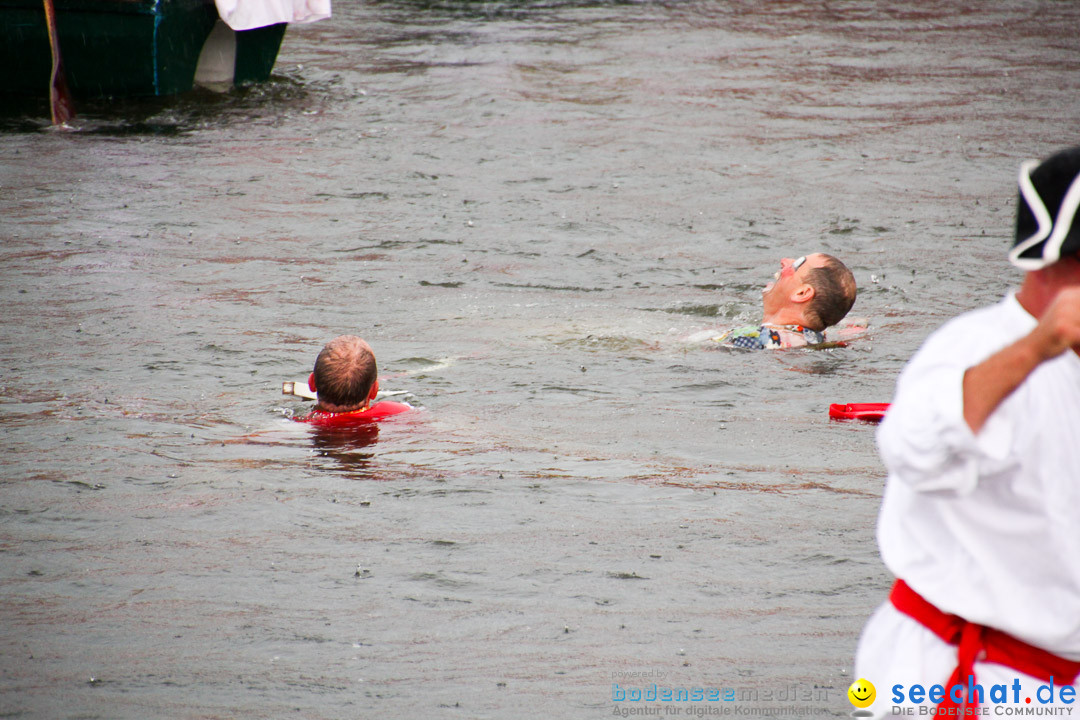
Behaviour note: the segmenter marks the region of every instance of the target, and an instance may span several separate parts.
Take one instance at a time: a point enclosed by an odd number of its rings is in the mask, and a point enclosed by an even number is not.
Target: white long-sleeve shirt
[[[1039,366],[992,414],[976,436],[963,419],[962,382],[965,371],[1031,331],[1037,322],[1010,293],[1001,303],[956,317],[931,335],[901,374],[893,402],[877,433],[878,447],[889,474],[878,523],[878,543],[888,569],[940,609],[1004,631],[1041,648],[1069,658],[1080,659],[1080,357],[1070,351]]]

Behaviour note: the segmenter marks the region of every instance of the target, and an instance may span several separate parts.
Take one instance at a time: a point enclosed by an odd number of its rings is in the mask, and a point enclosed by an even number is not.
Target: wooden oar
[[[287,381],[283,383],[282,393],[288,395],[292,395],[311,400],[317,400],[317,394],[310,390],[307,383],[302,381]]]
[[[310,400],[317,400],[317,394],[311,390],[306,382],[302,381],[285,381],[282,385],[282,394],[295,396]],[[390,397],[408,395],[409,391],[402,390],[396,391],[380,391],[376,398],[381,400]]]
[[[67,87],[60,51],[56,25],[56,18],[53,0],[43,0],[52,55],[52,71],[50,83],[50,100],[52,123],[56,125],[63,125],[75,117],[74,105],[69,91]]]

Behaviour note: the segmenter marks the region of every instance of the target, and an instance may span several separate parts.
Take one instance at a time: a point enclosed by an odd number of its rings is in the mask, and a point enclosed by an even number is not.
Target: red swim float
[[[891,403],[850,403],[848,404],[831,404],[829,408],[829,417],[833,419],[848,420],[861,420],[875,423],[880,421],[884,416]]]
[[[306,416],[293,418],[294,420],[320,427],[333,428],[343,428],[353,426],[364,426],[414,409],[412,405],[390,401],[381,401],[365,409],[350,412],[332,413],[314,410]]]

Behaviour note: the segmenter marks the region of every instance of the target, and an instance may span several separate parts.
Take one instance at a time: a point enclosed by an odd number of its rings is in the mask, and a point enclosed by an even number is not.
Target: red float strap
[[[872,422],[880,422],[891,403],[850,403],[848,404],[831,404],[829,408],[829,417],[835,419],[854,419]]]
[[[975,683],[974,663],[978,661],[996,663],[1046,682],[1073,685],[1080,674],[1080,662],[1068,660],[1025,642],[999,630],[969,622],[960,616],[943,612],[912,589],[903,580],[897,579],[890,595],[890,601],[897,610],[917,621],[946,643],[958,647],[958,663],[945,686],[948,690],[956,685],[967,686]],[[978,707],[978,692],[974,698],[967,698],[960,704],[953,702],[947,690],[946,698],[939,705],[938,715],[959,716],[963,711],[942,710],[947,708]]]
[[[415,409],[411,405],[390,401],[381,401],[365,409],[351,412],[329,413],[321,411],[313,411],[306,416],[293,418],[294,420],[322,427],[344,427],[364,425]]]

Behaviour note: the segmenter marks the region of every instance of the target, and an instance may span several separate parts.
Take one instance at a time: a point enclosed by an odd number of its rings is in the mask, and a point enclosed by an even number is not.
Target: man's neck
[[[789,308],[784,308],[774,313],[763,317],[762,324],[767,325],[779,326],[794,325],[805,326],[804,318],[801,313],[794,311]]]
[[[337,414],[362,411],[368,408],[370,404],[369,402],[359,406],[339,406],[323,402],[319,402],[314,406],[313,411],[331,414]]]
[[[1033,271],[1026,274],[1023,282],[1016,294],[1016,299],[1025,310],[1037,320],[1040,318],[1061,288],[1047,278],[1043,271]]]

